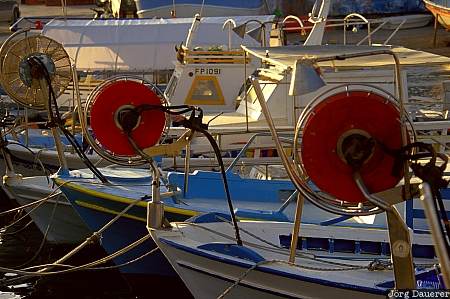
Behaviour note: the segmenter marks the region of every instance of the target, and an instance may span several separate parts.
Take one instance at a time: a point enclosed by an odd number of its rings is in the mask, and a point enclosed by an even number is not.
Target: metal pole
[[[424,207],[424,211],[432,234],[431,234],[435,249],[436,254],[438,258],[441,268],[441,272],[443,277],[445,286],[448,288],[450,285],[450,262],[449,257],[447,253],[446,247],[444,243],[445,237],[440,229],[439,219],[434,209],[434,205],[430,187],[426,182],[420,185],[421,194],[420,199]]]
[[[361,40],[356,44],[358,46],[362,44],[366,39],[370,39],[373,34],[375,33],[384,26],[387,22],[386,20],[385,22],[384,22],[371,32],[370,31],[370,35],[368,32],[368,35]]]
[[[28,116],[28,108],[24,108],[25,116],[25,145],[28,146],[29,146],[29,133]]]
[[[415,274],[415,270],[412,259],[412,247],[410,237],[409,230],[396,208],[390,205],[380,198],[370,194],[359,173],[355,171],[354,175],[354,179],[359,189],[367,200],[377,206],[384,209],[386,213],[388,228],[390,248],[391,248],[391,258],[393,266],[396,289],[413,289],[416,287]]]
[[[76,109],[81,127],[81,132],[83,140],[85,138],[84,134],[89,134],[85,120],[83,112],[83,108],[82,103],[79,86],[77,70],[75,65],[72,65],[71,67],[73,83],[75,93],[76,105]]]
[[[262,26],[262,28],[261,32],[263,36],[262,37],[262,46],[265,47],[266,47],[266,28],[264,23],[260,26]]]
[[[435,48],[437,43],[437,34],[438,22],[439,14],[436,14],[435,18],[434,27],[433,43],[433,47]]]
[[[66,170],[70,169],[68,167],[67,161],[65,157],[63,146],[61,139],[60,133],[57,129],[56,127],[52,127],[51,130],[52,134],[53,134],[58,155],[58,159],[62,170]]]
[[[162,227],[164,222],[164,206],[160,199],[160,178],[159,171],[154,161],[152,160],[148,162],[150,162],[150,167],[152,178],[152,184],[151,189],[152,199],[147,205],[147,226],[151,228],[158,229]]]
[[[389,36],[384,42],[383,45],[387,45],[388,43],[400,29],[406,21],[406,19],[404,19]],[[370,41],[368,42],[370,43]],[[372,44],[368,44],[370,45]]]
[[[61,167],[60,170],[66,171],[69,169],[68,166],[64,151],[64,147],[62,142],[60,133],[57,128],[58,127],[52,126],[51,129],[52,134],[55,142],[55,146],[57,151],[58,157],[59,162]],[[47,90],[48,90],[48,86],[47,82],[43,79],[41,79],[39,83],[40,83],[41,91],[44,96],[44,99],[48,97],[49,96]],[[48,106],[47,108],[50,116],[51,111],[51,107]]]
[[[395,79],[397,90],[397,96],[399,100],[400,119],[401,123],[401,128],[402,146],[406,146],[409,142],[408,141],[408,134],[406,125],[407,123],[407,117],[405,111],[405,95],[403,91],[403,84],[401,76],[400,61],[396,53],[391,53],[394,60],[395,66],[394,64],[395,69],[394,76],[395,74]],[[409,163],[405,160],[403,164],[404,176],[404,184],[406,192],[404,197],[407,199],[411,198],[410,185],[410,176]]]
[[[188,183],[190,168],[190,143],[187,143],[185,149],[186,153],[185,154],[185,158],[184,179],[183,196],[185,197],[188,190]]]
[[[297,201],[295,217],[294,225],[292,235],[291,243],[290,248],[289,263],[295,263],[295,259],[298,240],[298,239],[300,228],[302,213],[304,202],[304,198],[299,192],[297,196]]]
[[[343,34],[344,32],[343,39],[343,44],[346,45],[347,41],[347,36],[346,32],[347,28],[347,19],[344,19],[344,30]]]
[[[2,147],[1,150],[1,152],[4,158],[5,162],[5,177],[9,177],[8,178],[12,177],[16,177],[16,174],[15,174],[13,165],[9,151],[5,150],[6,149]],[[6,146],[5,144],[4,146]]]
[[[248,52],[244,51],[244,96],[245,110],[246,128],[246,132],[249,132],[249,127],[248,110],[247,91],[247,53]]]
[[[231,37],[232,27],[232,23],[230,22],[228,22],[228,51],[232,50],[231,49],[231,39],[232,41]]]

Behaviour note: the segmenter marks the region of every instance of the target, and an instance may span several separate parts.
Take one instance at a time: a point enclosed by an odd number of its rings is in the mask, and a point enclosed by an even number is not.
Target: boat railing
[[[438,121],[424,121],[414,122],[413,125],[415,129],[417,134],[417,138],[421,141],[428,143],[434,144],[436,150],[441,153],[448,152],[450,148],[447,144],[450,144],[450,136],[448,133],[450,129],[450,120],[442,120]]]
[[[251,58],[245,57],[245,53],[242,49],[236,50],[223,50],[219,49],[203,50],[191,50],[183,46],[178,49],[177,53],[177,57],[178,61],[185,64],[194,63],[202,64],[206,63],[211,64],[217,63],[224,64],[238,64],[249,63]]]
[[[235,158],[230,164],[226,170],[226,172],[232,171],[235,166],[237,166],[241,159],[246,153],[247,151],[255,141],[258,137],[269,136],[271,136],[269,132],[261,132],[255,134],[251,136],[247,142],[242,148]],[[284,142],[292,144],[293,142],[293,134],[286,134],[281,137],[283,142]],[[271,164],[267,163],[256,162],[254,165],[267,165],[267,167]],[[290,136],[291,138],[288,137]]]
[[[233,148],[221,149],[221,152],[225,154],[235,152],[235,149],[239,149],[239,151],[234,158],[224,157],[222,159],[225,165],[228,165],[226,169],[226,173],[233,173],[238,166],[241,169],[237,172],[244,173],[243,168],[248,167],[260,166],[264,168],[264,173],[263,177],[267,180],[270,176],[270,166],[282,166],[281,160],[274,150],[275,148],[274,144],[255,145],[255,143],[259,137],[270,137],[270,133],[267,131],[263,132],[254,133],[243,146]],[[219,166],[216,158],[209,158],[207,156],[202,158],[198,158],[195,164],[199,168],[214,168]],[[175,170],[184,168],[188,165],[191,165],[194,158],[186,155],[183,159],[188,159],[188,163],[179,163],[177,157],[174,157],[170,168]],[[282,142],[291,146],[293,142],[293,134],[287,134],[281,133]],[[254,155],[252,158],[247,156],[248,152],[253,150],[254,151],[258,150],[260,152],[267,151],[267,154],[259,155]],[[211,152],[203,152],[203,155],[213,154],[212,149]],[[244,134],[244,132],[240,131],[235,134]],[[205,163],[199,163],[201,159]],[[186,173],[190,169],[185,169]],[[288,146],[285,150],[289,151]],[[246,132],[245,135],[250,133]]]
[[[352,31],[357,33],[360,27],[367,27],[367,34],[355,44],[357,45],[361,45],[367,41],[368,46],[373,44],[373,37],[375,33],[381,29],[392,30],[392,33],[383,41],[376,44],[387,45],[390,41],[406,22],[406,18],[402,20],[393,28],[386,28],[386,26],[389,22],[389,18],[369,19],[358,13],[351,13],[343,18],[326,19],[326,23],[325,28],[336,28],[343,27],[343,44],[345,45],[349,43],[348,32],[349,27],[353,27]],[[284,32],[288,32],[299,31],[302,36],[306,36],[306,33],[310,31],[313,27],[312,25],[305,26],[301,19],[295,16],[289,16],[284,19],[296,19],[299,26],[298,27],[288,26],[282,26]]]
[[[325,28],[328,29],[343,27],[343,35],[344,39],[342,43],[347,44],[347,32],[348,28],[353,26],[355,32],[359,26],[367,26],[368,34],[365,38],[358,43],[358,45],[363,43],[367,38],[369,46],[372,43],[371,38],[372,33],[371,30],[371,22],[363,16],[356,13],[352,13],[343,18],[332,18],[326,19],[326,23]],[[298,19],[297,21],[299,25],[298,27],[291,26],[287,26],[283,25],[281,27],[285,33],[299,31],[301,36],[306,36],[306,33],[313,29],[314,25],[304,25],[298,17],[294,16],[289,16],[284,19]]]

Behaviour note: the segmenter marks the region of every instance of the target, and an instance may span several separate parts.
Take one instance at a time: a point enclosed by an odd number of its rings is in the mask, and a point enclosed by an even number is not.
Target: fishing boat
[[[427,9],[433,14],[436,19],[444,28],[449,29],[450,27],[450,9],[448,1],[444,0],[423,0]]]
[[[423,27],[427,25],[431,22],[432,16],[428,14],[412,14],[414,15],[409,15],[389,17],[381,18],[376,20],[382,22],[387,21],[385,25],[383,25],[382,29],[387,29],[394,30],[398,28],[401,30],[404,29],[408,29],[419,28]]]
[[[226,1],[208,0],[204,1],[196,0],[159,1],[140,0],[136,0],[137,15],[141,18],[151,18],[155,17],[160,18],[177,18],[190,17],[196,14],[207,17],[228,16],[255,15],[270,14],[265,0]]]
[[[228,221],[219,222],[216,218],[216,222],[206,223],[189,222],[179,223],[171,230],[150,231],[159,247],[188,287],[195,298],[216,298],[220,297],[239,298],[257,296],[263,298],[328,298],[332,296],[338,298],[347,298],[351,296],[369,298],[384,298],[395,285],[389,257],[389,240],[386,231],[365,230],[360,228],[328,228],[326,233],[313,225],[302,225],[294,264],[288,262],[290,241],[293,225],[288,223],[270,222],[238,222],[242,235],[243,246],[236,245],[233,228]],[[438,289],[443,287],[434,268],[425,268],[426,263],[436,263],[434,258],[417,258],[417,267],[416,278],[419,285]]]
[[[180,276],[195,298],[306,298],[351,297],[384,298],[391,289],[417,289],[424,288],[439,289],[450,283],[449,260],[445,245],[449,241],[441,228],[438,212],[434,207],[433,196],[448,184],[441,176],[447,162],[446,156],[441,156],[443,164],[435,164],[438,156],[430,145],[411,143],[415,130],[408,122],[402,103],[405,95],[401,93],[400,68],[396,54],[389,48],[372,49],[361,47],[352,50],[329,47],[279,48],[275,49],[242,47],[249,54],[294,73],[290,85],[291,94],[299,95],[317,90],[321,85],[319,76],[303,77],[297,76],[311,66],[311,61],[345,60],[363,56],[389,55],[394,58],[397,82],[397,96],[379,90],[371,90],[364,86],[344,85],[318,95],[305,109],[295,129],[296,137],[302,131],[302,141],[295,147],[294,161],[286,155],[280,140],[257,75],[251,76],[251,81],[290,179],[299,192],[294,223],[237,221],[231,204],[227,217],[209,216],[202,220],[168,224],[162,221],[163,202],[156,197],[148,206],[148,229],[154,240]],[[301,224],[304,197],[327,211],[340,215],[356,216],[371,215],[384,212],[388,226],[382,230],[365,228],[340,228]],[[431,189],[426,182],[422,188],[423,195],[421,199],[428,222],[427,230],[417,234],[409,229],[394,205],[412,198],[408,167],[410,165],[421,179],[428,181],[425,169],[440,169],[440,173]],[[395,149],[407,150],[415,147],[431,160],[422,166],[414,155],[398,164],[392,154]],[[395,188],[404,175],[406,198],[399,194],[389,197],[374,196],[373,192]],[[315,193],[307,183],[309,179],[326,194]]]

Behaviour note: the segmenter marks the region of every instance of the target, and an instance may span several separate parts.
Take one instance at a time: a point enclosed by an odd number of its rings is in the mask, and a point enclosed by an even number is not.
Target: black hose
[[[142,112],[150,110],[159,110],[172,115],[180,115],[190,111],[192,112],[190,119],[181,120],[180,124],[189,129],[202,133],[207,139],[211,145],[218,161],[229,209],[235,231],[236,241],[239,246],[242,246],[242,241],[237,223],[227,179],[225,169],[220,150],[216,142],[209,132],[205,129],[205,125],[202,122],[203,113],[200,108],[184,105],[167,107],[159,105],[148,105],[144,104],[128,111],[123,116],[119,121],[122,127],[127,134],[130,143],[137,153],[145,158],[145,154],[138,148],[131,135],[131,131],[135,126],[135,121],[137,121],[138,117]],[[199,115],[195,117],[195,112],[196,110],[200,111]],[[180,111],[173,111],[173,109],[183,109]]]
[[[108,181],[106,178],[90,160],[82,150],[82,148],[73,135],[63,126],[58,107],[55,94],[51,83],[51,79],[47,69],[43,62],[39,59],[33,56],[27,59],[33,64],[38,65],[43,74],[49,88],[48,109],[50,124],[52,126],[56,126],[61,130],[77,153],[80,158],[85,164],[102,183],[107,183]],[[54,112],[52,106],[54,106],[55,110]]]
[[[234,228],[235,228],[235,233],[237,245],[242,246],[242,241],[239,230],[238,226],[230,193],[224,165],[221,155],[221,153],[216,141],[215,140],[208,131],[203,128],[197,128],[190,128],[202,133],[206,137],[213,148],[216,157],[219,165],[223,183],[226,194],[227,200],[228,205]],[[189,126],[187,123],[187,129]]]

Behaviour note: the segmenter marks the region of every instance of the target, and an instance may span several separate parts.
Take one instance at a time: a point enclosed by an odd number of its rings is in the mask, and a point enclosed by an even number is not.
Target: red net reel
[[[114,155],[125,156],[135,156],[136,154],[118,120],[121,113],[139,106],[143,104],[154,105],[162,105],[161,100],[156,93],[144,84],[134,81],[133,80],[118,80],[104,86],[93,96],[90,114],[90,123],[95,137],[102,146]],[[166,121],[164,112],[160,110],[147,110],[141,113],[137,123],[131,132],[131,137],[140,149],[151,147],[158,143],[164,130]]]
[[[402,172],[393,175],[394,157],[382,148],[393,150],[400,149],[402,145],[400,115],[399,111],[395,105],[382,96],[366,91],[347,91],[332,95],[314,107],[306,120],[303,132],[301,151],[302,161],[305,171],[318,188],[330,194],[343,201],[355,203],[367,201],[357,186],[352,176],[353,170],[344,157],[341,149],[348,136],[362,138],[373,138],[376,142],[374,149],[362,165],[359,171],[366,186],[371,193],[376,193],[392,188],[397,185],[402,177]]]

